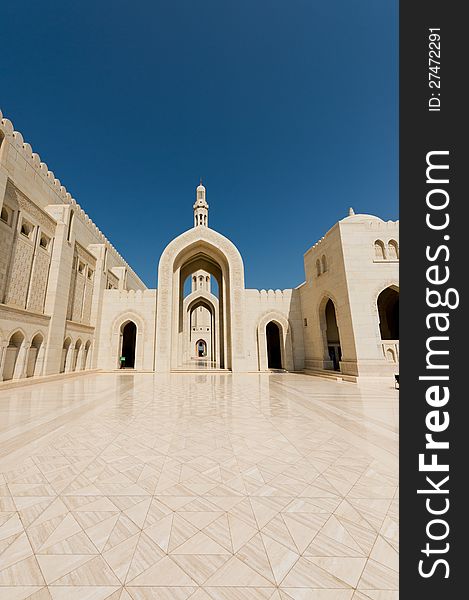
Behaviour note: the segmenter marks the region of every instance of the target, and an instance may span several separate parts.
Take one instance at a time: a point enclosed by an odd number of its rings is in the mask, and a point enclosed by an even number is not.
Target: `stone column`
[[[68,205],[49,205],[46,209],[49,214],[58,221],[55,233],[51,258],[48,284],[45,301],[45,313],[51,315],[48,335],[43,373],[45,375],[58,373],[60,368],[66,323],[67,311],[72,269],[75,239],[72,227],[71,239],[67,239],[69,214],[72,207]]]

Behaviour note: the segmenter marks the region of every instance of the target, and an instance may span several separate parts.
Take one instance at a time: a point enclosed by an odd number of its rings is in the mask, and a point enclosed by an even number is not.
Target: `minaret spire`
[[[200,183],[196,190],[196,200],[193,206],[194,212],[194,227],[203,226],[208,227],[208,212],[209,206],[206,200],[206,189],[202,183],[202,179],[200,179]]]

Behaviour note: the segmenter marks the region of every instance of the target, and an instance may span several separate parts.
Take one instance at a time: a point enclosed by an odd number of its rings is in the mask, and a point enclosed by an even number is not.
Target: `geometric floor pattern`
[[[398,394],[389,382],[358,384],[331,381],[297,374],[173,374],[169,375],[107,373],[41,383],[0,392],[0,598],[11,600],[328,600],[398,600]]]

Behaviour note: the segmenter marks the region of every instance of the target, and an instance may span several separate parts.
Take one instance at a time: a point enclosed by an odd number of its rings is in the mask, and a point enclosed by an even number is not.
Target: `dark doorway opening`
[[[390,287],[382,291],[378,298],[377,302],[379,317],[379,322],[381,338],[383,340],[399,340],[399,292]]]
[[[199,340],[196,344],[196,354],[198,358],[205,357],[207,354],[207,345],[205,341],[203,340]]]
[[[280,331],[279,326],[274,322],[272,321],[267,324],[266,329],[267,350],[268,360],[268,368],[277,369],[281,369],[282,367],[281,355],[280,336]]]
[[[129,320],[125,325],[122,330],[122,351],[121,355],[125,357],[124,368],[134,368],[135,364],[135,357],[136,337],[137,329],[135,323]]]
[[[340,371],[340,363],[342,356],[339,331],[337,321],[335,307],[333,302],[330,298],[326,305],[325,310],[326,332],[328,352],[330,360],[332,363],[332,367],[334,371]]]

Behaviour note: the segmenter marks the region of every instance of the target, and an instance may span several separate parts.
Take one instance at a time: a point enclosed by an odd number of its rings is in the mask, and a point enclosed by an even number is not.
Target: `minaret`
[[[209,206],[206,200],[206,190],[201,181],[199,185],[196,190],[196,200],[193,206],[194,212],[194,227],[201,226],[208,226],[208,212]]]

